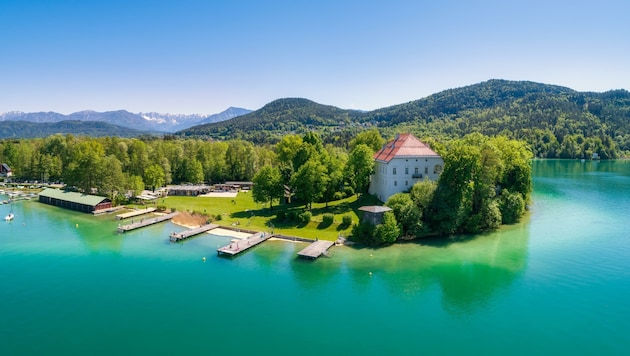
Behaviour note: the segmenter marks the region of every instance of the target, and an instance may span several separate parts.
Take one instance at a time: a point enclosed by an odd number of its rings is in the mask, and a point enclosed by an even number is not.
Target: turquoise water
[[[530,214],[521,224],[509,226],[496,233],[476,237],[402,244],[382,249],[333,247],[330,257],[311,262],[294,257],[304,245],[272,240],[235,259],[217,258],[215,248],[229,241],[228,237],[205,235],[175,244],[168,242],[168,232],[182,229],[168,222],[121,235],[115,232],[117,223],[112,216],[93,217],[31,202],[14,203],[15,222],[0,222],[0,355],[48,354],[58,355],[77,354],[350,354],[625,354],[629,348],[630,246],[630,162],[534,161],[534,202]],[[0,217],[8,214],[8,205],[0,205]]]

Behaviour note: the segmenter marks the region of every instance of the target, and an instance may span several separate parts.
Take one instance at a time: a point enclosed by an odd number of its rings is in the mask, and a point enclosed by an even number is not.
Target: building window
[[[409,173],[409,168],[407,167],[405,167],[405,175],[408,175]]]
[[[423,173],[428,174],[428,167],[425,167],[425,172]]]
[[[393,170],[393,175],[396,175],[397,171],[396,167],[394,167]]]
[[[397,186],[397,181],[394,181],[394,186]]]
[[[408,186],[408,181],[405,181],[405,186]]]
[[[440,174],[442,171],[442,166],[438,164],[439,165],[435,165],[434,170],[434,174]]]
[[[417,175],[419,172],[419,168],[417,167],[415,167],[414,171],[414,175],[415,173]]]

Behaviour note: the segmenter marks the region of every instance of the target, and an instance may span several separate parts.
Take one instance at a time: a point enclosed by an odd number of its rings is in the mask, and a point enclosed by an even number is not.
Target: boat
[[[6,217],[5,215],[5,221],[10,221],[14,219],[14,215],[13,213],[9,213]]]

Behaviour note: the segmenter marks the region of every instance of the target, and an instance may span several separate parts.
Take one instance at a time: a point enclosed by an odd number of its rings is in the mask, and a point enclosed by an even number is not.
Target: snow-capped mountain
[[[27,113],[14,111],[5,113],[0,113],[0,121],[24,121],[40,123],[50,123],[70,120],[103,122],[142,131],[162,132],[171,133],[204,123],[217,122],[227,120],[231,118],[249,113],[251,110],[231,107],[226,110],[218,114],[210,115],[204,115],[196,114],[188,115],[178,114],[140,113],[136,114],[124,110],[103,112],[98,112],[86,110],[66,115],[53,112],[45,112]]]

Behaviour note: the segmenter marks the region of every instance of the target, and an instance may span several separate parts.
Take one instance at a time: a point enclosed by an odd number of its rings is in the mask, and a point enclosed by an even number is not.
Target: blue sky
[[[305,97],[320,103],[346,108],[369,110],[415,100],[443,90],[472,84],[491,79],[527,80],[565,86],[582,91],[605,91],[611,89],[630,89],[630,0],[569,1],[560,0],[498,1],[319,0],[315,1],[283,0],[175,0],[97,0],[0,0],[0,111],[54,111],[66,114],[87,109],[99,111],[124,109],[132,112],[191,113],[213,114],[232,106],[256,109],[273,100],[284,97]]]

